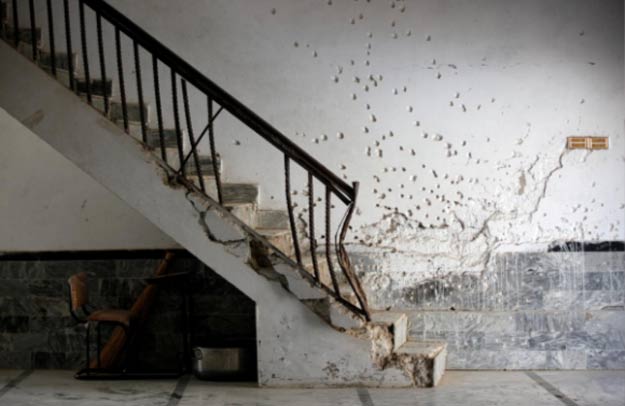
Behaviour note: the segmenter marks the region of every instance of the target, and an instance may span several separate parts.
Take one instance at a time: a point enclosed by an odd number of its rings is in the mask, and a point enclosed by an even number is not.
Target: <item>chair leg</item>
[[[126,340],[123,350],[124,354],[121,363],[122,373],[127,373],[130,356],[130,352],[133,346],[133,342],[130,341],[134,339],[134,337],[130,335],[130,329],[124,326],[122,326]]]
[[[98,369],[101,369],[101,323],[97,323],[97,365]]]
[[[88,322],[87,321],[86,325],[85,344],[86,342],[85,349],[86,347],[85,367],[85,371],[87,371],[87,375],[89,370],[89,365],[90,359],[89,361],[90,353],[90,323]]]

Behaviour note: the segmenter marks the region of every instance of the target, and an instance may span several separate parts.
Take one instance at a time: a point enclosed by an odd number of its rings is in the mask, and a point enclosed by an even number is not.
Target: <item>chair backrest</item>
[[[89,299],[88,294],[88,287],[87,283],[88,279],[86,272],[82,272],[71,276],[68,280],[69,289],[70,311],[73,317],[79,320],[83,319],[77,315],[85,312],[84,306],[88,304]]]

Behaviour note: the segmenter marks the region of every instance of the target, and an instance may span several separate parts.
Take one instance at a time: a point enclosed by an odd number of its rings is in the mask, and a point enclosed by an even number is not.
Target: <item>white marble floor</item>
[[[126,405],[131,406],[163,405],[168,406],[299,406],[383,406],[423,405],[430,406],[486,406],[495,405],[518,406],[625,406],[625,371],[509,372],[490,372],[448,371],[441,385],[432,389],[379,389],[349,388],[327,389],[261,389],[249,384],[205,382],[186,377],[178,381],[170,380],[138,381],[75,381],[71,371],[4,371],[0,370],[0,406],[73,406],[77,405],[100,406]]]

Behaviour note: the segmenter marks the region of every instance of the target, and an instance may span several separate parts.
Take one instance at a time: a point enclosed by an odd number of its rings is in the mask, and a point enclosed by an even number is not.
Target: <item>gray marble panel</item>
[[[616,369],[621,370],[625,369],[625,350],[589,350],[587,358],[588,368],[591,369]]]
[[[451,352],[448,355],[448,362],[447,367],[450,369],[586,369],[586,353],[583,351],[521,351],[517,350],[505,351],[473,351]]]

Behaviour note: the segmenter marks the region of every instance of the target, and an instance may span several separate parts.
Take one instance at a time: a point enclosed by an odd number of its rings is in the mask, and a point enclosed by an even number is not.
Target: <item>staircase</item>
[[[0,94],[0,107],[130,205],[257,303],[259,383],[267,386],[308,385],[436,386],[445,371],[446,343],[407,341],[408,320],[404,313],[371,310],[343,243],[355,206],[358,184],[348,185],[294,143],[102,0],[40,1],[0,3]],[[227,165],[216,150],[214,123],[225,110],[274,146],[284,161],[286,210],[259,208],[260,186],[255,183],[227,182]],[[290,175],[293,164],[307,171],[307,230],[298,229],[295,217]],[[107,64],[102,26],[114,29],[117,70]],[[194,118],[190,107],[200,103],[188,95],[201,93],[206,113],[202,128],[193,129]],[[124,40],[132,43],[134,73],[123,63],[122,45]],[[333,202],[345,204],[345,213],[337,228],[332,227]],[[316,183],[322,185],[324,217],[319,220],[314,197]],[[173,126],[165,125],[164,97],[172,98]],[[164,89],[161,71],[164,66],[170,73],[170,89]],[[127,95],[129,82],[135,82],[137,99],[132,101]],[[328,237],[321,248],[316,237],[321,229]],[[97,45],[88,43],[86,32],[95,31]],[[95,16],[96,27],[87,27],[86,16]],[[152,66],[140,65],[149,55]],[[81,35],[70,35],[77,25]],[[325,227],[314,224],[323,219]]]

